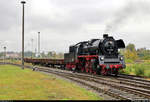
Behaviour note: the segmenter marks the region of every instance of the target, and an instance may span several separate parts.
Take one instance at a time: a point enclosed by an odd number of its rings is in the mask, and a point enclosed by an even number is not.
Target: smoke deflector
[[[123,40],[121,38],[120,40],[116,40],[116,41],[118,48],[125,48],[125,45]]]

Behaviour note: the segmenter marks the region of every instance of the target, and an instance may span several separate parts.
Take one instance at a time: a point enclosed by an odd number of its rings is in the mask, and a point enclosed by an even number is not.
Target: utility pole
[[[4,45],[4,63],[5,65],[6,53],[6,47]]]
[[[40,57],[40,32],[38,32],[38,57]]]
[[[23,11],[22,16],[22,69],[24,69],[24,5],[26,2],[25,1],[21,1],[21,3],[23,7],[22,8],[22,13]]]

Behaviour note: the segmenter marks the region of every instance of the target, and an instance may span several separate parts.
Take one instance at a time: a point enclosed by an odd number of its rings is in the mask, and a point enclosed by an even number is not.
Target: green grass
[[[40,72],[34,72],[29,69],[25,69],[23,70],[19,67],[14,66],[10,65],[0,65],[0,100],[101,100],[102,98],[96,95],[96,94],[86,90],[73,83],[69,82],[65,80],[59,79],[51,75],[44,74]]]
[[[125,59],[125,62],[128,63],[134,63],[134,61],[130,59]]]

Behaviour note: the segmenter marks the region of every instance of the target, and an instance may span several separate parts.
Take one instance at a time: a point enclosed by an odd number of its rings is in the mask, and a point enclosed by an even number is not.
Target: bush
[[[145,68],[143,67],[141,66],[143,65],[138,66],[140,65],[136,65],[134,66],[133,66],[135,70],[135,74],[138,76],[142,75],[143,77],[144,73]]]
[[[121,71],[119,71],[120,73],[129,74],[140,76],[145,76],[150,78],[150,60],[146,60],[148,61],[145,61],[141,63],[137,63],[133,64],[134,63],[130,64],[126,64],[126,68]]]

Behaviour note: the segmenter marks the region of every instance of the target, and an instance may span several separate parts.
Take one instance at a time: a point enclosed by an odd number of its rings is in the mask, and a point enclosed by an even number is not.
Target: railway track
[[[119,74],[120,79],[121,78],[125,78],[134,80],[139,81],[150,82],[149,80],[146,80],[144,79],[148,77],[137,76],[133,75],[121,74]]]
[[[86,75],[81,75],[72,73],[68,73],[63,71],[60,72],[60,71],[53,70],[41,68],[38,68],[39,71],[43,71],[46,72],[51,73],[62,76],[71,80],[75,81],[92,88],[93,89],[97,91],[98,90],[100,90],[100,92],[103,92],[113,97],[115,96],[115,98],[130,100],[145,99],[150,99],[149,91],[135,87],[128,86],[116,83],[109,82],[106,80],[98,80],[94,78],[89,76],[90,77],[84,76]],[[105,86],[109,87],[108,90],[106,90],[101,87],[102,85]]]
[[[115,77],[109,76],[91,75],[83,73],[73,73],[69,71],[56,69],[53,69],[45,67],[39,67],[38,70],[39,71],[55,74],[66,78],[89,87],[98,92],[107,94],[108,95],[117,99],[126,100],[137,100],[142,99],[146,100],[150,99],[150,81],[145,80],[141,78],[132,77],[132,78],[124,76]],[[27,66],[25,67],[32,68],[31,66]],[[107,89],[105,88],[104,87],[104,86],[108,88]],[[18,65],[16,66],[20,66],[22,65]],[[139,80],[136,80],[137,79]]]
[[[100,93],[104,93],[108,95],[117,99],[126,100],[130,100],[128,98],[124,97],[121,95],[112,91],[113,90],[107,90],[104,88],[97,85],[94,84],[96,83],[91,83],[90,81],[92,80],[84,80],[84,78],[82,77],[74,77],[76,76],[71,73],[60,72],[58,71],[46,70],[42,68],[39,68],[38,71],[40,71],[50,73],[61,76],[76,82],[89,87],[96,91]]]
[[[147,89],[150,89],[150,81],[146,80],[141,78],[138,80],[131,78],[130,80],[130,77],[123,77],[117,76],[119,77],[108,76],[94,75],[95,76],[91,75],[90,75],[86,73],[76,73],[81,76],[82,75],[84,77],[91,77],[95,79],[102,80],[106,80],[110,82],[114,82],[120,84],[124,84],[132,86],[139,87]],[[41,68],[49,69],[50,68],[44,67]],[[68,72],[67,70],[66,72]]]

